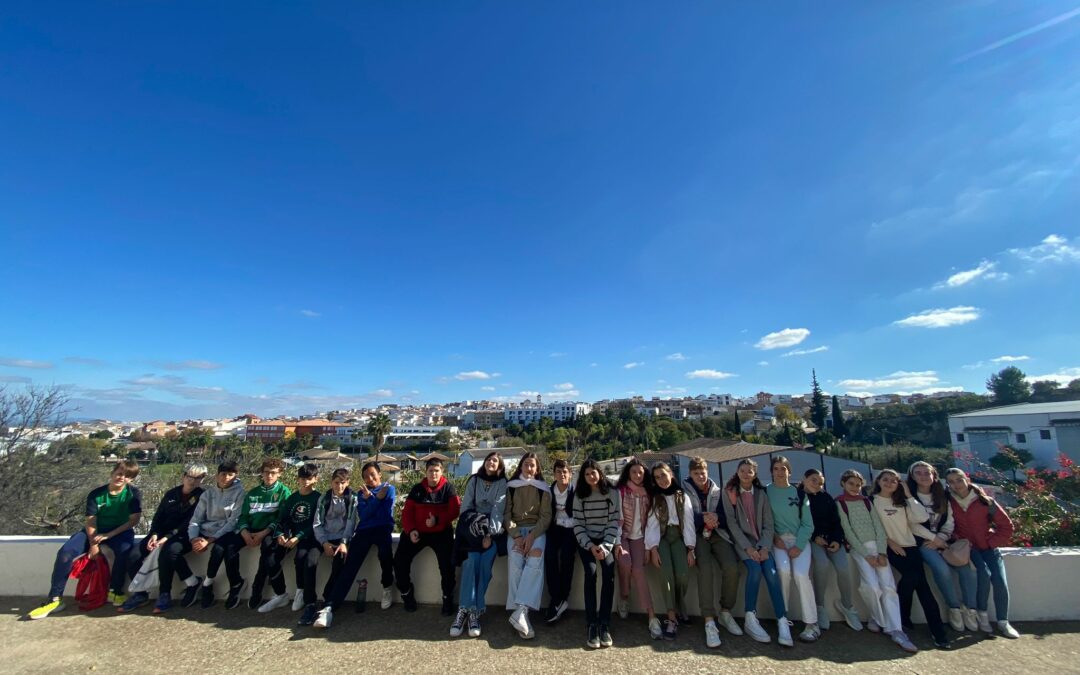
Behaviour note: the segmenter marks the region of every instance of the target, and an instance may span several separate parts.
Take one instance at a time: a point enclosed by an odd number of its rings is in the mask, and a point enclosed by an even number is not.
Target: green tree
[[[1027,401],[1031,395],[1031,386],[1027,383],[1025,373],[1015,366],[1009,366],[992,375],[986,382],[987,389],[992,393],[996,403],[1008,405]]]
[[[810,411],[810,418],[814,425],[819,429],[824,429],[826,417],[828,413],[826,400],[822,391],[816,378],[816,369],[812,369],[812,391]]]
[[[109,440],[113,438],[114,434],[108,430],[100,430],[89,434],[89,439]]]
[[[847,435],[847,426],[840,407],[838,397],[834,395],[831,402],[832,406],[833,433],[837,439],[844,439]]]
[[[996,454],[989,459],[989,465],[993,468],[1001,472],[1006,472],[1021,468],[1033,460],[1033,455],[1030,451],[1023,449],[1013,448],[1009,446],[1005,446]]]
[[[392,423],[388,415],[380,413],[376,415],[369,421],[366,431],[373,439],[373,452],[378,453],[383,446],[386,437],[392,430]]]

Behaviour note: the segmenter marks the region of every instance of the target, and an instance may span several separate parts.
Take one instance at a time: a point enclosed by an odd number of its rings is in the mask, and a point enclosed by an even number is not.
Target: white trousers
[[[773,552],[774,561],[779,575],[786,608],[790,617],[792,604],[789,599],[791,584],[793,580],[799,599],[802,620],[807,624],[817,624],[817,605],[810,573],[812,557],[811,545],[809,542],[796,558],[792,559],[787,550],[782,550],[774,547]],[[788,535],[780,535],[786,546],[794,545],[795,540],[794,536]]]
[[[852,551],[850,558],[855,562],[860,575],[859,591],[865,603],[870,609],[872,617],[888,634],[901,629],[900,608],[895,579],[890,566],[874,567],[862,556]]]

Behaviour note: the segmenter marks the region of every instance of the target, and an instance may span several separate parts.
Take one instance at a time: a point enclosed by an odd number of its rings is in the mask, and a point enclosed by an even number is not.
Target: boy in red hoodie
[[[411,579],[411,565],[416,555],[428,545],[432,548],[437,558],[442,584],[442,615],[449,616],[455,612],[452,599],[455,583],[453,559],[453,522],[459,516],[461,501],[453,485],[443,475],[442,461],[433,457],[426,462],[426,477],[409,492],[402,513],[402,532],[394,559],[395,575],[405,610],[412,612],[418,608]]]

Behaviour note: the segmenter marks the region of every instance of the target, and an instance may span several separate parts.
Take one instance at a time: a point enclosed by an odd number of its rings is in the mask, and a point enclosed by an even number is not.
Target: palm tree
[[[386,435],[390,433],[392,429],[392,424],[390,418],[385,414],[378,414],[368,422],[366,432],[373,437],[373,451],[377,455],[385,441]]]

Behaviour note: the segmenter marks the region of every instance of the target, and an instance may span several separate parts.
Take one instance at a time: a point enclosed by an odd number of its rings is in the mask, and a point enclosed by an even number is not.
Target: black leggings
[[[243,582],[240,569],[239,553],[245,546],[243,539],[237,532],[229,532],[216,540],[212,546],[207,567],[207,578],[215,578],[223,561],[230,586],[235,586]]]
[[[178,574],[181,580],[186,580],[192,576],[192,572],[184,556],[192,550],[191,543],[184,537],[176,540],[170,540],[166,545],[159,558],[159,584],[161,592],[171,592],[174,576]]]
[[[585,572],[584,585],[584,600],[587,624],[609,625],[614,595],[614,584],[615,562],[614,556],[609,553],[605,559],[598,562],[590,551],[579,547],[578,552]],[[601,574],[601,584],[599,612],[597,608],[596,588],[597,567]]]
[[[941,642],[947,639],[938,604],[932,592],[925,574],[924,563],[918,546],[904,547],[905,556],[900,556],[889,549],[888,558],[893,567],[900,573],[901,577],[897,585],[902,621],[910,624],[913,599],[913,594],[917,593],[930,630],[935,640]]]
[[[269,577],[272,589],[278,595],[286,593],[286,584],[281,567],[281,561],[288,552],[284,547],[278,546],[271,534],[267,535],[261,542],[259,563],[257,572],[252,584],[251,593],[253,598],[261,598],[265,581]]]
[[[455,570],[453,562],[453,531],[449,528],[443,531],[434,533],[420,533],[418,543],[413,543],[407,533],[401,533],[394,561],[398,589],[404,596],[412,591],[411,566],[416,555],[429,545],[436,555],[442,583],[442,594],[444,599],[452,597],[455,585]]]
[[[550,605],[554,607],[568,598],[572,583],[575,563],[574,554],[579,548],[572,528],[568,528],[552,524],[546,532],[545,563],[545,574],[550,600]]]
[[[303,589],[304,604],[314,604],[317,599],[316,585],[319,562],[323,556],[322,546],[314,538],[300,542],[296,547],[295,566],[297,588]],[[336,554],[332,560],[331,574],[323,588],[323,600],[328,601],[342,570],[346,564],[346,558]],[[341,540],[332,540],[326,543],[336,546],[341,543]]]

